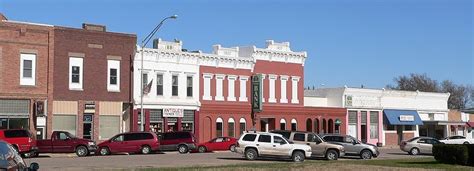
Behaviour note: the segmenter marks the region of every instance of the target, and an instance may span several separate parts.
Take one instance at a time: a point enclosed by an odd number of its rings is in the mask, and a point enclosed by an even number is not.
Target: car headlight
[[[95,144],[95,142],[88,142],[89,147],[90,146],[94,146]]]

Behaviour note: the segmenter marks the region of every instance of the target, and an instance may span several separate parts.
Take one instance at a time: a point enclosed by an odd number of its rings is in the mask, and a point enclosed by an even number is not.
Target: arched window
[[[326,120],[327,119],[323,119],[322,122],[322,133],[327,133],[327,127],[326,124],[327,126]]]
[[[306,122],[306,131],[311,132],[312,132],[312,126],[313,124],[311,119],[309,117]]]
[[[228,136],[230,137],[234,137],[235,135],[235,125],[234,120],[233,118],[229,118],[228,123]]]
[[[292,119],[291,122],[291,129],[292,131],[296,131],[297,129],[297,123],[296,119]]]
[[[315,131],[314,132],[318,134],[320,133],[320,126],[319,119],[316,118],[314,121],[314,129]]]
[[[218,137],[222,137],[223,135],[223,122],[222,117],[221,119],[220,117],[216,119],[216,136]]]
[[[283,117],[280,121],[280,130],[286,130],[286,121]]]
[[[328,122],[328,133],[334,133],[334,123],[332,119],[329,119]]]
[[[246,129],[246,120],[243,118],[241,118],[239,122],[240,123],[239,128],[240,126],[240,133],[243,133]]]

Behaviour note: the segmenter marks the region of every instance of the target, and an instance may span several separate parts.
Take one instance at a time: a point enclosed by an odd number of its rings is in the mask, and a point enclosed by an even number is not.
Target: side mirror
[[[39,164],[35,162],[34,162],[30,164],[29,169],[29,170],[33,171],[37,171],[39,168]]]
[[[352,141],[353,146],[354,145],[358,144],[358,142],[356,141]]]

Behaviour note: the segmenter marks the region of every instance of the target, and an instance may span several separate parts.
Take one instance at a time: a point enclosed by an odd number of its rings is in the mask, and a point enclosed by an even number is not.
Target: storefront
[[[402,110],[386,109],[382,111],[384,112],[385,137],[385,145],[397,145],[402,141],[416,136],[417,132],[416,129],[417,125],[424,125],[416,110]]]
[[[0,129],[29,129],[30,110],[29,105],[30,107],[30,100],[19,100],[5,99],[1,99],[0,102]]]
[[[164,109],[155,109],[145,110],[145,125],[148,125],[148,129],[153,132],[158,133],[170,132],[179,131],[183,131],[194,132],[194,127],[195,125],[194,120],[195,114],[195,110],[174,109],[170,108],[166,108]],[[138,120],[141,125],[141,120],[139,116]],[[149,112],[149,115],[146,114]]]

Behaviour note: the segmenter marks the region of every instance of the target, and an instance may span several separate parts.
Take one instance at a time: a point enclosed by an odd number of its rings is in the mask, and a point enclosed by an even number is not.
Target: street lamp
[[[140,106],[141,112],[140,110],[141,120],[140,126],[141,131],[143,131],[145,130],[144,125],[145,120],[144,118],[143,99],[144,94],[143,89],[144,89],[143,80],[143,59],[144,49],[145,47],[155,34],[160,28],[167,19],[177,19],[178,16],[177,15],[173,15],[163,19],[153,30],[152,32],[147,35],[141,43],[141,67],[140,71],[141,79],[141,97]]]

